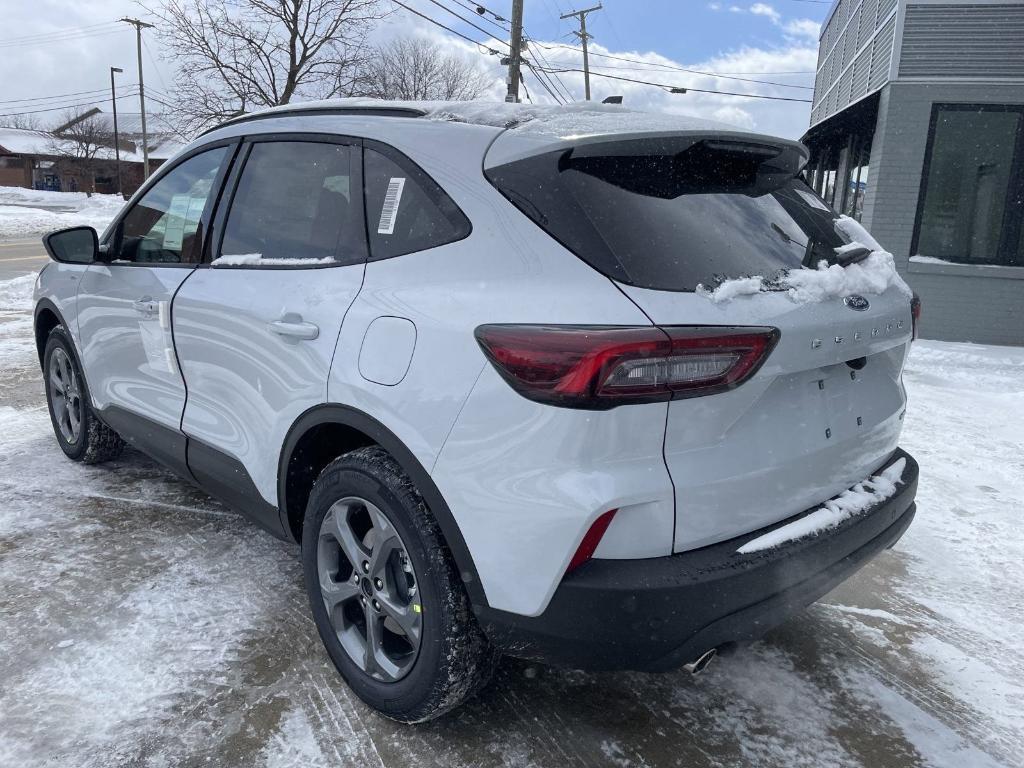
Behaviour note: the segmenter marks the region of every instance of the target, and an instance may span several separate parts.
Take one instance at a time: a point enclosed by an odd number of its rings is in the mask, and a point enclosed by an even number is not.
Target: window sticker
[[[378,226],[377,233],[389,235],[393,234],[397,215],[406,179],[402,177],[392,177],[389,181]]]
[[[164,229],[163,250],[180,250],[182,246],[187,215],[190,204],[190,196],[186,194],[173,195],[166,216],[166,223]]]

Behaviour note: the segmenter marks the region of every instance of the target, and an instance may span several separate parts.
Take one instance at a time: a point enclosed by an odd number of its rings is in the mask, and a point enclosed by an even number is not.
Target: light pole
[[[111,91],[113,119],[115,158],[117,177],[117,184],[118,194],[123,198],[119,152],[119,142],[116,101],[115,83],[114,78],[115,73],[123,73],[122,68],[110,67]]]

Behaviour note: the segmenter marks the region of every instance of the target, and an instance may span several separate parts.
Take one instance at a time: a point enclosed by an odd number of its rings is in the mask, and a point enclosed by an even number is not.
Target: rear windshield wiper
[[[836,262],[840,267],[845,267],[862,261],[872,254],[872,250],[866,246],[860,245],[858,247],[847,250],[837,256]]]

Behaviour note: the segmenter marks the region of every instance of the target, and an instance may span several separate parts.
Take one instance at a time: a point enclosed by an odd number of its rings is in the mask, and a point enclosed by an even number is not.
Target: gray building
[[[837,210],[859,219],[896,258],[899,271],[923,299],[922,335],[926,338],[1024,346],[1024,0],[836,0],[822,28],[810,128],[802,139],[812,150],[808,180]]]

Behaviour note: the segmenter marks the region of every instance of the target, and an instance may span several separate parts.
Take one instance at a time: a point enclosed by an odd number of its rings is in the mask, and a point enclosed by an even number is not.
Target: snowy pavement
[[[118,195],[95,194],[90,197],[83,192],[75,193],[45,191],[25,189],[18,187],[0,187],[0,240],[40,236],[50,231],[75,226],[94,226],[100,233],[119,211],[124,204],[124,200]]]
[[[911,400],[903,445],[921,464],[918,517],[904,539],[823,601],[758,642],[714,662],[703,675],[587,674],[506,661],[487,692],[453,714],[420,728],[402,727],[373,714],[348,692],[325,656],[308,613],[295,549],[270,537],[134,452],[106,467],[85,467],[66,461],[53,440],[43,400],[28,311],[32,277],[0,282],[0,610],[0,766],[66,765],[81,768],[120,766],[732,766],[1017,766],[1024,751],[1024,536],[1024,350],[919,341],[905,377]]]

